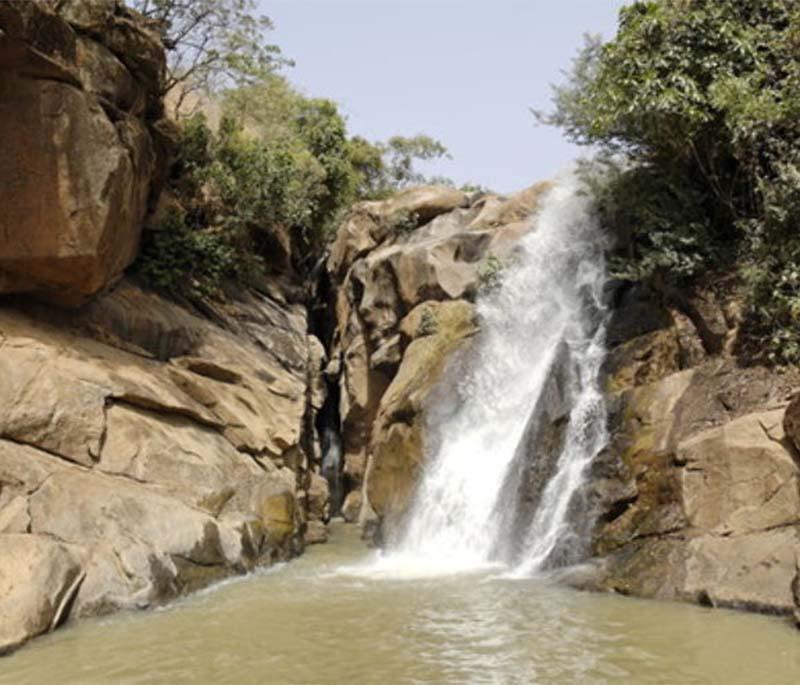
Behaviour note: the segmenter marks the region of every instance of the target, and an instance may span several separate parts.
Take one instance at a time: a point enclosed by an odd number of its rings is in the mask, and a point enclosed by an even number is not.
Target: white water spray
[[[579,181],[571,176],[559,182],[547,195],[528,235],[521,241],[518,255],[504,271],[500,287],[480,299],[478,306],[482,329],[461,380],[451,390],[458,403],[437,422],[435,416],[427,431],[436,450],[428,455],[428,465],[416,493],[404,534],[388,549],[375,570],[414,576],[467,572],[495,565],[515,565],[521,572],[530,573],[544,567],[556,549],[568,543],[571,532],[569,518],[570,503],[583,482],[586,467],[605,443],[605,410],[597,382],[603,354],[599,301],[605,277],[602,237],[592,213],[589,199],[581,193]],[[498,552],[507,531],[508,509],[517,503],[503,500],[504,485],[524,437],[529,418],[541,399],[566,344],[568,351],[568,373],[572,406],[562,451],[556,458],[555,472],[541,496],[523,545],[513,560]]]

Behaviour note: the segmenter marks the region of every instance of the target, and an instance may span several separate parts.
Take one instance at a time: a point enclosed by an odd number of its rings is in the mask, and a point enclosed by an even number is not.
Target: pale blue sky
[[[260,0],[263,11],[275,21],[276,29],[271,37],[297,65],[286,74],[309,95],[329,97],[341,104],[352,132],[376,141],[397,134],[429,133],[447,145],[454,158],[426,171],[444,174],[460,182],[473,181],[506,193],[555,174],[580,152],[562,140],[557,130],[535,126],[528,109],[548,106],[551,83],[561,81],[560,70],[568,67],[586,31],[613,37],[618,9],[626,0]]]

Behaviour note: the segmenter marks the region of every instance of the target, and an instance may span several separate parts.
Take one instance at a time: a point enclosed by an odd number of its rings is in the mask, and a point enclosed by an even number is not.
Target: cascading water
[[[514,260],[505,268],[500,285],[478,301],[482,331],[450,392],[451,406],[430,419],[428,464],[413,501],[406,527],[378,564],[387,571],[415,575],[433,575],[474,570],[493,565],[515,568],[529,574],[559,560],[571,561],[581,536],[571,517],[587,466],[605,443],[605,411],[598,383],[603,347],[601,292],[604,281],[604,240],[578,180],[571,175],[558,183],[548,194]],[[519,514],[515,485],[509,489],[509,479],[516,478],[526,446],[542,437],[530,427],[532,418],[544,411],[555,384],[568,405],[565,412],[566,427],[556,454],[550,456],[547,486],[541,485],[533,512]],[[523,516],[521,541],[512,546],[507,539],[521,529],[519,517]]]
[[[342,469],[342,447],[340,435],[331,427],[326,427],[323,432],[322,449],[322,475],[328,481],[330,496],[330,516],[337,516],[341,510],[344,493],[344,487]]]

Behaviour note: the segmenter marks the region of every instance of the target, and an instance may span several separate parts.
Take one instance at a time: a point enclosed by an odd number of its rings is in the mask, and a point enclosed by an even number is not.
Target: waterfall
[[[331,518],[340,514],[344,497],[344,486],[342,468],[342,447],[340,435],[334,428],[328,426],[323,430],[322,451],[322,475],[328,481],[330,496],[330,512]]]
[[[559,181],[547,195],[512,260],[505,266],[499,286],[478,298],[481,333],[459,368],[444,380],[450,401],[429,415],[427,465],[412,501],[406,525],[379,564],[413,575],[432,575],[473,570],[497,565],[526,573],[578,559],[587,527],[580,496],[586,467],[605,443],[605,410],[598,382],[603,355],[603,317],[601,294],[605,278],[604,240],[579,181],[572,174]]]

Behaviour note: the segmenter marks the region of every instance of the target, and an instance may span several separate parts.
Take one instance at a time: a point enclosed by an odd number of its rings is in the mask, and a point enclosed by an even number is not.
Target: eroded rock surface
[[[256,294],[219,312],[218,325],[125,282],[115,292],[71,316],[44,306],[0,309],[0,488],[0,579],[14,589],[0,595],[0,649],[9,649],[68,618],[156,604],[230,574],[297,554],[304,542],[324,539],[328,492],[313,450],[316,437],[311,418],[313,381],[319,371],[318,341],[310,336],[304,307],[282,305]],[[20,588],[23,571],[11,557],[29,555],[35,586]],[[154,304],[149,318],[141,303]]]
[[[628,296],[619,304],[618,327],[612,322],[612,346],[606,366],[611,401],[613,437],[610,447],[594,465],[592,485],[599,500],[601,519],[595,535],[595,551],[603,561],[604,576],[599,586],[626,594],[782,614],[792,613],[797,605],[792,588],[800,542],[800,461],[794,440],[797,400],[788,403],[800,385],[800,377],[794,369],[781,373],[761,367],[742,368],[725,351],[736,328],[725,329],[725,320],[711,296],[693,314],[703,310],[710,323],[668,311],[645,295]]]
[[[136,256],[142,225],[148,209],[163,150],[155,128],[161,115],[160,97],[165,60],[159,38],[145,21],[116,1],[74,0],[47,3],[28,0],[6,0],[0,4],[0,130],[5,132],[0,150],[0,292],[34,292],[63,303],[77,304],[119,277]]]

